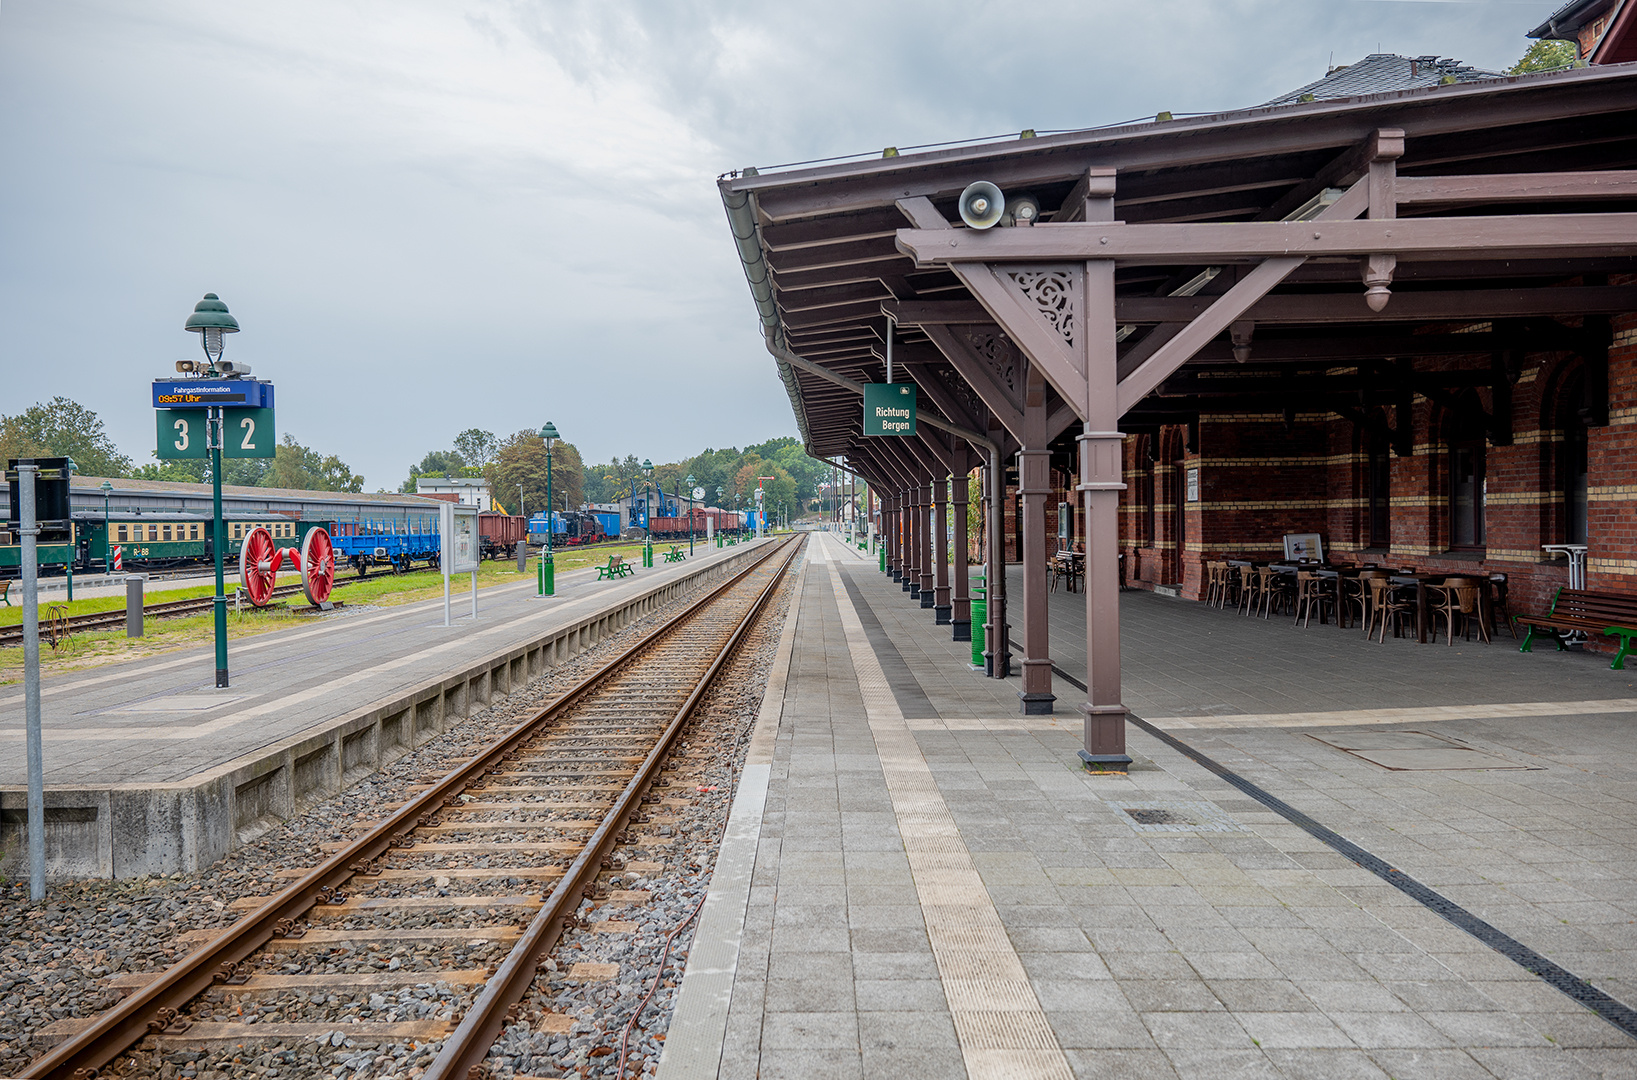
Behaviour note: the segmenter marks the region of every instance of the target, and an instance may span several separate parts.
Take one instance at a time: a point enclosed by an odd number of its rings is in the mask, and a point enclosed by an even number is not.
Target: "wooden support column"
[[[934,478],[932,485],[935,514],[933,525],[932,547],[934,572],[933,593],[933,607],[936,625],[950,625],[952,607],[951,602],[949,569],[948,513],[949,509],[948,496],[949,485],[946,477],[939,476]]]
[[[905,536],[906,540],[906,557],[904,571],[903,590],[909,593],[910,599],[918,601],[920,596],[921,564],[922,560],[920,526],[921,512],[921,502],[924,496],[924,485],[916,478],[912,478],[910,486],[906,489],[907,511]]]
[[[1083,717],[1083,746],[1079,756],[1091,770],[1124,772],[1131,763],[1125,743],[1127,710],[1121,702],[1119,567],[1119,503],[1122,490],[1123,436],[1118,430],[1116,324],[1114,316],[1115,263],[1110,259],[1086,263],[1084,305],[1086,316],[1086,391],[1083,431],[1079,438],[1079,491],[1082,499],[1087,560],[1085,579],[1087,645],[1086,700],[1080,707]],[[1112,198],[1105,212],[1112,217]]]
[[[921,511],[920,521],[922,530],[921,541],[922,564],[919,579],[920,591],[919,595],[920,607],[927,609],[934,609],[936,576],[934,568],[936,550],[933,537],[932,518],[935,500],[934,482],[928,477],[924,477],[919,486],[924,502]]]
[[[1046,381],[1037,368],[1031,366],[1025,388],[1022,433],[1023,448],[1018,453],[1019,492],[1021,505],[1024,652],[1020,698],[1022,715],[1050,715],[1053,709],[1052,668],[1049,645],[1047,542],[1045,524],[1046,502],[1052,491],[1050,480],[1050,454],[1046,439]]]

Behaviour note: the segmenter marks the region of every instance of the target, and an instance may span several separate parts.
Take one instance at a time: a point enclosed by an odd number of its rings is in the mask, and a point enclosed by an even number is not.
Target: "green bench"
[[[1532,651],[1532,640],[1538,629],[1553,637],[1560,651],[1566,648],[1566,639],[1574,632],[1599,633],[1620,638],[1620,646],[1610,666],[1613,670],[1623,670],[1624,661],[1631,649],[1632,638],[1637,635],[1637,596],[1562,588],[1555,595],[1548,613],[1544,615],[1514,615],[1515,623],[1529,628],[1520,649],[1523,653]]]
[[[668,563],[678,563],[684,561],[685,555],[680,546],[672,546],[666,553],[663,560]]]
[[[634,575],[635,569],[633,565],[626,561],[625,556],[620,554],[611,554],[607,565],[599,567],[597,580],[611,579],[630,575]]]

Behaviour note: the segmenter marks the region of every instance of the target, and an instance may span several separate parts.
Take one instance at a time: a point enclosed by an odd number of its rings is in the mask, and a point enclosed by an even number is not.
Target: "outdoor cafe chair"
[[[1416,614],[1416,602],[1414,589],[1410,587],[1396,586],[1386,577],[1370,579],[1369,586],[1371,593],[1371,621],[1367,628],[1367,637],[1376,636],[1376,630],[1379,626],[1379,641],[1384,644],[1388,623],[1392,623],[1394,636],[1399,638],[1406,622],[1413,624]]]
[[[1358,625],[1364,627],[1368,636],[1370,625],[1371,599],[1370,580],[1389,577],[1388,572],[1372,568],[1363,570],[1357,576],[1349,578],[1345,577],[1340,580],[1343,607],[1348,614],[1356,612]]]
[[[1297,584],[1295,607],[1295,620],[1305,628],[1309,626],[1314,609],[1318,609],[1322,623],[1324,621],[1326,608],[1334,609],[1334,595],[1325,587],[1325,582],[1313,571],[1298,571],[1296,576]]]
[[[1453,646],[1458,624],[1463,638],[1469,640],[1472,628],[1476,624],[1481,640],[1487,643],[1491,641],[1489,628],[1481,617],[1480,579],[1465,577],[1448,577],[1442,584],[1427,586],[1429,597],[1428,609],[1432,622],[1431,631],[1434,638],[1441,618],[1444,624],[1448,645]]]
[[[1257,568],[1247,564],[1236,567],[1238,578],[1238,602],[1237,609],[1242,616],[1252,614],[1260,597],[1260,579]]]
[[[1492,633],[1494,620],[1500,619],[1502,625],[1510,631],[1513,638],[1517,639],[1517,631],[1508,603],[1508,575],[1497,571],[1488,575],[1487,586],[1490,590],[1490,615]]]

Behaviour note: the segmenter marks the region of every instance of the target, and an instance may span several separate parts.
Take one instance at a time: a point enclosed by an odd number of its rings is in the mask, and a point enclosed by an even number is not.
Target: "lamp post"
[[[695,524],[692,516],[694,507],[694,489],[696,481],[694,475],[689,474],[685,481],[688,486],[689,516],[689,553],[691,557],[694,552],[694,542]]]
[[[641,467],[645,478],[645,534],[644,567],[653,567],[652,528],[653,511],[652,490],[652,480],[654,468],[650,459],[644,459]]]
[[[99,485],[104,497],[104,570],[105,576],[111,574],[112,569],[110,539],[110,526],[109,499],[112,489],[111,483],[106,479]]]
[[[537,595],[543,597],[554,596],[553,532],[554,534],[552,483],[552,450],[559,435],[553,423],[547,422],[540,430],[540,435],[544,441],[547,457],[548,484],[547,491],[546,540],[540,563]]]
[[[213,495],[212,547],[216,590],[213,603],[216,673],[215,685],[219,688],[229,687],[226,633],[226,603],[223,566],[225,539],[222,508],[221,482],[223,435],[223,411],[221,406],[210,406],[207,411],[207,443],[210,454]],[[212,292],[199,302],[185,323],[185,330],[199,334],[201,347],[210,365],[210,374],[215,377],[224,349],[224,335],[240,331],[239,325],[224,303]]]

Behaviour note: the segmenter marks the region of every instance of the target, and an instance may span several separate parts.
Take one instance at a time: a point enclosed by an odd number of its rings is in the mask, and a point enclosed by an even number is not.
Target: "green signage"
[[[863,434],[867,436],[914,436],[916,432],[917,402],[915,385],[911,383],[893,383],[889,384],[865,384],[863,400],[864,408]]]
[[[224,419],[223,456],[227,458],[275,458],[276,442],[273,408],[243,408],[227,407],[223,409]]]
[[[205,458],[209,456],[205,410],[182,410],[156,409],[157,427],[157,456],[161,459],[190,459]]]
[[[273,458],[276,450],[274,410],[270,408],[244,408],[224,407],[223,412],[224,438],[222,452],[225,458]],[[157,409],[157,456],[163,460],[205,458],[209,456],[206,411],[201,409]]]

